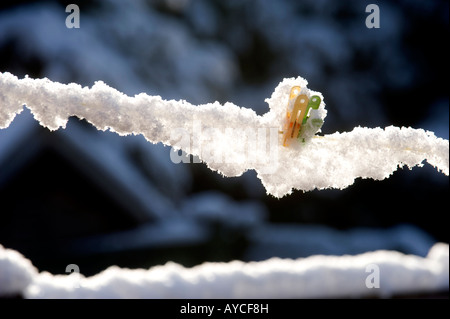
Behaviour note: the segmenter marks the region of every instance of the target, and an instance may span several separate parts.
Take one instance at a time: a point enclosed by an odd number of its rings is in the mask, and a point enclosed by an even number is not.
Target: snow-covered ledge
[[[47,272],[39,272],[32,266],[30,261],[15,251],[0,246],[0,297],[21,295],[26,298],[314,298],[337,297],[389,297],[396,295],[433,293],[446,291],[449,287],[449,244],[439,243],[433,246],[426,257],[422,257],[383,250],[356,255],[332,256],[317,255],[301,259],[284,259],[274,258],[259,262],[250,262],[234,261],[226,263],[205,263],[192,268],[187,268],[171,262],[148,269],[127,269],[113,266],[94,276],[87,278],[77,273],[66,275],[53,275]]]
[[[449,141],[435,136],[432,132],[405,127],[369,128],[356,127],[353,131],[313,137],[304,143],[294,143],[289,147],[282,146],[279,130],[282,130],[290,89],[294,86],[301,86],[308,95],[317,94],[322,100],[318,110],[311,110],[315,116],[323,120],[326,114],[322,93],[307,89],[307,81],[301,77],[285,79],[278,85],[270,98],[266,100],[271,110],[262,116],[258,116],[253,110],[226,103],[222,105],[217,102],[196,106],[184,101],[165,100],[158,96],[150,96],[144,93],[130,97],[99,81],[91,89],[72,83],[67,85],[44,79],[19,78],[9,73],[0,73],[0,128],[6,128],[23,109],[24,105],[29,108],[41,125],[53,130],[65,126],[70,116],[85,119],[101,130],[109,129],[122,135],[131,134],[141,134],[152,143],[161,143],[178,148],[201,159],[211,169],[219,172],[225,176],[238,176],[250,169],[255,170],[269,194],[278,197],[291,193],[293,189],[308,190],[328,188],[344,188],[352,184],[356,178],[385,179],[401,165],[411,167],[419,165],[425,160],[444,174],[449,175]]]

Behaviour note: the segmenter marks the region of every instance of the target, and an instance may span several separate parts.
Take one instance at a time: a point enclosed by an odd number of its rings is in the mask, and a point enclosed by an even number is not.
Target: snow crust
[[[287,147],[282,146],[280,132],[283,128],[288,97],[291,87],[299,85],[307,96],[318,95],[323,100],[317,110],[311,109],[311,117],[324,120],[326,116],[323,94],[308,89],[306,80],[300,77],[284,79],[275,89],[271,97],[266,100],[271,110],[260,117],[254,111],[228,102],[223,105],[217,102],[195,106],[185,101],[165,100],[159,96],[150,96],[144,93],[129,97],[98,80],[91,89],[72,83],[67,85],[45,79],[18,78],[8,72],[0,74],[0,128],[6,128],[23,109],[24,105],[29,108],[41,125],[53,130],[64,128],[70,116],[86,119],[100,130],[110,130],[121,135],[141,134],[152,143],[162,143],[184,151],[181,155],[175,152],[171,154],[172,161],[186,161],[186,154],[191,154],[205,163],[212,170],[229,177],[242,175],[246,170],[254,169],[269,194],[278,197],[291,193],[293,189],[308,191],[315,189],[334,188],[342,189],[352,184],[356,178],[371,178],[379,180],[387,178],[400,166],[422,166],[425,160],[444,174],[449,175],[449,141],[436,137],[433,132],[407,127],[366,128],[356,127],[353,131],[313,137],[303,142],[297,142]]]

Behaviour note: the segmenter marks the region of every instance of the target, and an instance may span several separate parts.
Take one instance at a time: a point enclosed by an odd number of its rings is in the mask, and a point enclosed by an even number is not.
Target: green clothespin
[[[306,124],[309,118],[309,116],[308,116],[310,108],[317,109],[319,108],[321,102],[321,98],[317,95],[313,95],[310,99],[307,106],[302,122],[302,126],[301,127],[298,135],[297,138],[302,140],[302,142],[305,142],[304,134],[306,129]],[[311,123],[313,127],[318,129],[322,126],[323,122],[323,120],[319,119],[313,119]]]
[[[320,97],[316,95],[313,95],[310,99],[303,118],[302,125],[306,124],[308,117],[309,119],[308,115],[310,108],[317,109],[319,108],[321,101]]]

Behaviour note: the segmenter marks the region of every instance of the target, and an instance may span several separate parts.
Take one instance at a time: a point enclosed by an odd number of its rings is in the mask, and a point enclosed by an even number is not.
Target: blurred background
[[[356,126],[409,126],[433,131],[439,137],[449,139],[448,46],[449,1],[443,0],[366,1],[296,0],[271,1],[263,0],[192,0],[2,1],[0,5],[0,72],[8,71],[19,77],[48,78],[54,81],[92,86],[98,79],[131,96],[143,92],[169,99],[184,99],[194,104],[229,101],[262,114],[269,110],[265,101],[283,78],[301,76],[309,80],[309,88],[323,93],[328,113],[322,132],[349,131]],[[149,143],[141,136],[118,137],[115,133],[98,131],[85,121],[71,117],[66,129],[52,132],[40,127],[26,108],[7,129],[0,130],[0,245],[20,251],[40,270],[63,274],[68,264],[77,264],[84,275],[92,275],[112,265],[133,268],[145,268],[171,261],[191,266],[207,261],[262,260],[272,257],[295,258],[318,254],[355,254],[378,249],[391,249],[424,256],[435,241],[450,242],[444,216],[448,202],[449,179],[426,163],[422,168],[400,169],[385,181],[358,180],[346,190],[298,191],[279,200],[268,195],[252,170],[237,178],[224,178],[200,164],[172,164],[169,156],[170,148]],[[367,29],[365,8],[371,2],[380,7],[380,28]],[[66,5],[76,3],[80,9],[80,28],[66,28]]]

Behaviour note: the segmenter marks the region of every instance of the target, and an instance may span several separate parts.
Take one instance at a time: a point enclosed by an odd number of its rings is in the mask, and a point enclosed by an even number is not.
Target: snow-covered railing
[[[141,134],[152,143],[160,142],[194,155],[207,164],[210,169],[216,170],[225,176],[238,176],[250,169],[255,169],[267,192],[279,198],[296,189],[306,191],[327,188],[344,188],[352,184],[357,177],[379,179],[387,178],[400,165],[414,166],[419,165],[425,160],[444,174],[449,175],[449,141],[435,136],[432,132],[405,127],[369,128],[356,127],[353,131],[313,137],[304,142],[293,143],[290,147],[284,147],[279,131],[283,129],[288,98],[292,87],[299,86],[307,96],[315,95],[321,98],[320,107],[316,110],[311,109],[313,116],[322,120],[327,116],[322,94],[307,89],[307,81],[300,77],[285,79],[278,85],[270,98],[266,100],[271,110],[262,116],[258,116],[253,110],[226,103],[222,105],[217,102],[196,106],[184,101],[165,100],[158,96],[152,96],[142,93],[131,98],[99,81],[91,89],[72,83],[67,85],[44,79],[19,78],[9,73],[0,73],[0,128],[8,127],[16,115],[20,113],[26,104],[40,124],[52,130],[65,126],[70,115],[85,119],[101,130],[109,129],[121,135],[132,134]],[[179,158],[174,152],[175,160],[181,161],[187,158]]]
[[[156,266],[149,269],[126,269],[113,266],[94,276],[86,278],[78,273],[67,275],[53,275],[47,272],[39,273],[29,260],[16,251],[3,248],[0,244],[0,297],[15,296],[20,295],[26,298],[309,298],[332,297],[390,297],[394,295],[433,293],[447,291],[449,287],[449,244],[438,243],[433,246],[426,257],[422,257],[383,250],[356,255],[332,256],[317,255],[301,259],[284,259],[274,258],[259,262],[250,262],[234,261],[226,263],[205,263],[192,268],[187,268],[171,262],[161,266]]]

